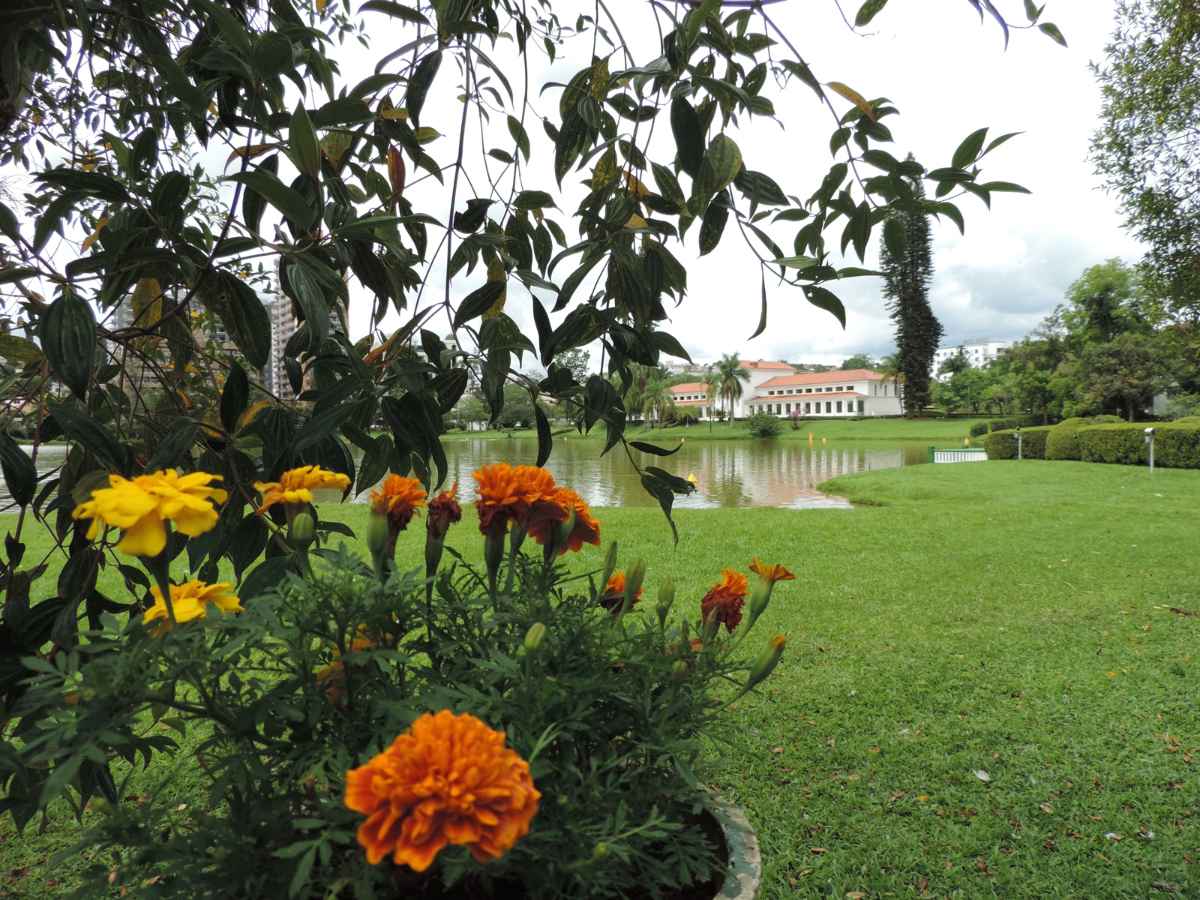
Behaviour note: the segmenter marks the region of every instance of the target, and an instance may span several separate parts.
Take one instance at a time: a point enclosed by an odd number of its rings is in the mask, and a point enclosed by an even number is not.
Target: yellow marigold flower
[[[600,545],[600,524],[591,514],[590,508],[576,492],[566,487],[558,487],[541,506],[552,504],[562,511],[561,515],[539,514],[536,510],[531,516],[528,528],[530,535],[540,544],[545,545],[547,541],[552,539],[559,522],[566,521],[573,510],[575,516],[571,530],[563,544],[558,547],[558,554],[562,555],[569,551],[579,551],[584,543]]]
[[[196,579],[180,585],[170,585],[170,596],[176,623],[181,624],[207,615],[209,605],[215,606],[223,613],[240,612],[242,608],[239,598],[231,592],[233,586],[229,583],[207,584]],[[154,605],[143,614],[143,624],[149,625],[158,621],[154,634],[162,634],[171,628],[170,618],[160,587],[155,586],[150,589],[155,599]]]
[[[420,482],[414,478],[390,474],[384,481],[380,489],[371,491],[371,505],[374,512],[387,517],[392,528],[398,531],[406,528],[418,508],[425,505],[426,493]]]
[[[93,490],[90,499],[74,508],[73,519],[92,519],[87,538],[95,540],[105,525],[120,528],[124,533],[117,550],[135,556],[154,557],[163,551],[166,541],[165,521],[172,521],[180,533],[192,537],[205,533],[216,525],[218,516],[212,502],[223,503],[228,494],[210,483],[221,480],[219,476],[203,472],[180,475],[172,468],[130,479],[114,474],[109,476],[109,487]]]
[[[756,556],[752,561],[749,568],[758,575],[765,581],[772,584],[779,581],[786,580],[794,580],[794,574],[780,564],[769,564],[764,563]]]
[[[725,625],[728,632],[732,632],[740,623],[742,616],[742,609],[748,586],[746,576],[734,570],[726,568],[722,574],[722,580],[712,587],[701,601],[702,621],[708,622],[711,616],[715,616],[717,622]]]
[[[314,465],[309,465],[284,471],[278,482],[255,482],[255,488],[262,496],[262,502],[258,511],[263,512],[277,504],[300,504],[313,502],[313,490],[328,488],[344,490],[349,487],[350,481],[347,475],[326,470]]]
[[[442,848],[450,844],[466,846],[479,863],[501,858],[528,831],[542,795],[534,787],[528,763],[505,745],[505,735],[468,714],[457,715],[447,710],[421,716],[383,752],[361,767],[346,772],[345,806],[368,817],[357,829],[357,841],[365,848],[368,862],[374,866],[390,854],[396,865],[407,865],[417,872],[426,871]]]

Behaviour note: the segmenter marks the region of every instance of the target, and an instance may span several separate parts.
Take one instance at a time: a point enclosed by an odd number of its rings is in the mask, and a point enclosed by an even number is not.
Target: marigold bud
[[[536,651],[544,639],[546,632],[546,627],[544,623],[540,622],[535,622],[528,630],[524,639],[524,646],[527,651],[531,652]]]
[[[688,664],[683,660],[676,660],[672,667],[672,676],[675,680],[680,681],[684,680],[687,676],[688,672]]]
[[[366,536],[367,545],[372,557],[376,557],[385,552],[389,538],[389,524],[386,516],[375,513],[372,513],[369,518]]]
[[[607,844],[604,842],[598,842],[595,846],[593,853],[593,860],[599,860],[605,858],[609,852]]]
[[[783,634],[777,634],[770,641],[753,665],[742,693],[746,693],[767,678],[778,664],[785,648],[787,640]]]
[[[303,509],[294,515],[289,526],[289,543],[300,549],[307,548],[315,538],[315,519],[310,511]]]
[[[638,559],[630,568],[626,575],[624,591],[624,602],[622,613],[628,612],[636,602],[641,592],[646,570],[646,564],[644,559]]]
[[[664,579],[659,588],[656,612],[661,627],[665,627],[665,623],[675,599],[675,586],[672,578],[668,576]]]
[[[601,589],[603,590],[603,586],[607,585],[616,568],[617,560],[617,542],[613,541],[609,545],[605,561],[600,580]]]

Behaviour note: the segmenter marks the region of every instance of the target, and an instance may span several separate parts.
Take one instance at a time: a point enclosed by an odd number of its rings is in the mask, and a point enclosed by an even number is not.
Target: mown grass
[[[782,421],[783,429],[776,439],[806,439],[811,432],[816,440],[823,438],[832,441],[887,441],[894,442],[937,441],[957,445],[967,436],[972,425],[985,420],[960,418],[934,419],[865,418],[861,419],[816,419],[800,420],[794,430],[789,421]],[[685,436],[690,440],[735,440],[752,438],[744,420],[732,423],[699,423],[687,426],[683,425],[655,427],[632,424],[627,428],[626,437],[631,440],[652,440]],[[452,432],[446,437],[450,440],[526,438],[537,439],[533,429],[518,429],[513,431]],[[556,440],[603,440],[604,432],[599,428],[587,435],[580,435],[572,431],[560,432],[556,425]]]
[[[1200,473],[1056,462],[996,462],[980,465],[910,467],[837,479],[825,487],[865,505],[852,510],[685,510],[676,514],[682,539],[675,549],[659,513],[644,509],[602,509],[605,537],[619,540],[625,562],[640,554],[650,562],[649,588],[666,573],[677,579],[680,600],[698,598],[724,565],[744,566],[753,554],[789,565],[798,578],[784,585],[749,643],[756,647],[776,630],[789,634],[789,652],[764,691],[735,705],[726,732],[710,748],[707,776],[715,787],[746,807],[761,839],[767,876],[763,896],[899,896],[1142,897],[1197,891],[1200,850],[1200,715],[1197,655],[1200,567],[1196,544]],[[51,854],[74,839],[70,819],[57,815],[46,834],[1,832],[0,885],[13,896],[52,896],[79,864],[51,862]],[[478,535],[467,521],[451,533],[468,557],[478,558]],[[193,777],[185,758],[168,789],[186,803]],[[361,507],[324,507],[321,515],[361,525]],[[401,540],[401,553],[417,563],[420,531]],[[172,770],[157,766],[135,782],[139,792]],[[589,548],[575,564],[598,565],[600,552]]]

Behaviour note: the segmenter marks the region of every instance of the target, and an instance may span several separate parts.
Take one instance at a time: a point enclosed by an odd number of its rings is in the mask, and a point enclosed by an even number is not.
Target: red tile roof
[[[807,394],[764,396],[757,396],[751,399],[749,403],[768,403],[789,402],[817,400],[832,398],[857,397],[864,397],[869,396],[861,392],[851,391],[830,392]]]
[[[670,389],[673,394],[700,393],[707,393],[707,386],[703,383],[685,383],[683,384],[673,385]]]
[[[866,380],[871,381],[881,381],[885,379],[881,373],[864,369],[840,370],[817,373],[801,373],[771,378],[758,386],[758,390],[777,388],[781,386],[812,385],[832,384]]]
[[[758,369],[781,370],[791,372],[795,372],[794,367],[784,362],[778,361],[757,360],[757,361],[744,360],[740,362],[741,367],[745,369]]]

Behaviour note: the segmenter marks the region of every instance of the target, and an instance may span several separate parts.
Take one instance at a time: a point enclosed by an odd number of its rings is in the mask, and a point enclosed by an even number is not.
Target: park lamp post
[[[1144,439],[1148,449],[1148,463],[1150,472],[1154,472],[1154,450],[1155,428],[1151,427],[1144,428]]]
[[[1018,461],[1021,461],[1023,457],[1022,436],[1021,426],[1019,424],[1016,429],[1017,447],[1017,457]]]

